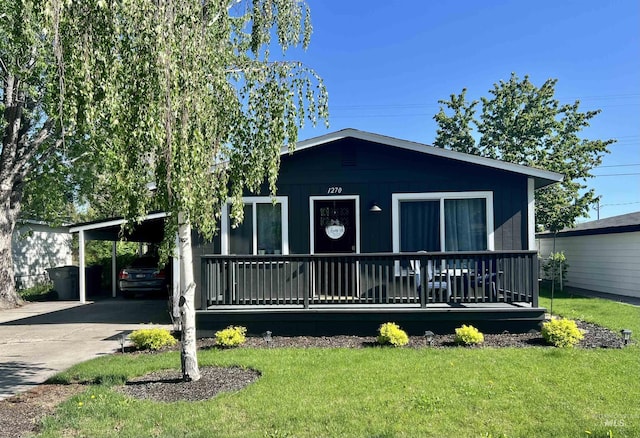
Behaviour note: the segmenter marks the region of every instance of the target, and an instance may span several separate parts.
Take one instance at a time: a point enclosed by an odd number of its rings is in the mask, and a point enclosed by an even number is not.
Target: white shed
[[[574,229],[566,229],[558,232],[556,242],[556,252],[564,252],[569,266],[565,285],[572,287],[594,291],[640,298],[640,212],[627,214],[579,224]],[[540,233],[536,235],[539,254],[545,260],[553,250],[553,233]]]
[[[54,267],[72,264],[72,237],[67,227],[52,227],[42,222],[34,221],[21,221],[13,234],[12,246],[14,270],[16,283],[19,288],[27,288],[48,280],[47,269]]]

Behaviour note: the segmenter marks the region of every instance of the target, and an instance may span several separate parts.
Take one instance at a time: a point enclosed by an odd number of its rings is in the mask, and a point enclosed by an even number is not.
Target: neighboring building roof
[[[382,144],[403,149],[440,157],[484,166],[524,175],[535,178],[535,189],[562,181],[563,175],[557,173],[516,164],[435,147],[430,145],[400,139],[349,128],[298,142],[293,153],[345,138],[353,138]],[[282,148],[281,154],[285,155],[290,153],[289,147]]]
[[[53,225],[45,221],[32,219],[18,219],[16,226],[25,228],[29,227],[38,231],[49,231],[55,233],[68,233],[69,224]]]
[[[558,236],[577,236],[584,235],[607,234],[631,232],[640,231],[640,212],[631,213],[578,224],[573,228],[566,228],[558,232]],[[537,238],[552,238],[554,233],[548,232],[536,234]]]

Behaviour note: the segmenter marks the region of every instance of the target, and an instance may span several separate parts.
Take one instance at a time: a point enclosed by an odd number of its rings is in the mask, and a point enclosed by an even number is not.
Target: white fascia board
[[[120,218],[118,219],[111,219],[103,221],[86,224],[82,224],[74,226],[69,227],[69,233],[73,233],[83,231],[93,230],[115,226],[122,225],[128,222],[127,220]],[[169,216],[169,213],[163,212],[155,213],[139,218],[139,222],[167,217]]]
[[[321,136],[298,142],[293,152],[310,148],[349,137],[396,147],[403,149],[455,160],[530,176],[536,178],[536,189],[563,180],[563,175],[553,172],[478,156],[449,150],[420,143],[348,128]],[[282,147],[281,156],[291,153],[288,147]]]
[[[535,221],[535,181],[532,177],[528,178],[527,191],[527,223],[528,245],[528,250],[535,250],[535,230],[536,226]]]

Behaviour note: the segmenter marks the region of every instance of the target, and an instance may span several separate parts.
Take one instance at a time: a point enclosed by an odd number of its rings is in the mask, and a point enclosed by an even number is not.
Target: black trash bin
[[[79,268],[76,266],[60,266],[47,269],[50,278],[53,283],[55,292],[57,292],[59,300],[79,300]]]

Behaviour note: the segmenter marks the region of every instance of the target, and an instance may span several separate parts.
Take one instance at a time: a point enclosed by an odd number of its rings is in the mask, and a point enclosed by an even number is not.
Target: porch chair
[[[475,271],[475,275],[471,275],[469,279],[470,274],[464,274],[463,282],[464,294],[465,297],[469,298],[470,290],[470,286],[474,291],[474,292],[480,289],[484,290],[485,298],[489,298],[490,301],[495,302],[497,299],[497,290],[498,272],[497,259],[493,257],[484,261],[485,267],[484,271],[481,271],[483,261],[481,260],[477,261],[478,265],[478,270]]]
[[[434,272],[433,262],[430,258],[427,263],[427,281],[426,285],[427,289],[427,295],[431,290],[440,292],[440,297],[442,300],[442,292],[444,291],[446,298],[448,302],[451,296],[450,284],[450,280],[447,273],[441,272]],[[410,264],[415,276],[416,288],[418,296],[420,296],[422,283],[421,282],[421,263],[419,259],[415,260],[411,260]],[[427,251],[418,251],[422,253]]]

